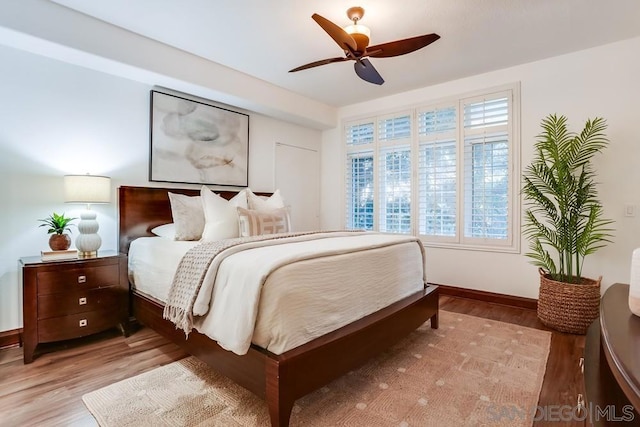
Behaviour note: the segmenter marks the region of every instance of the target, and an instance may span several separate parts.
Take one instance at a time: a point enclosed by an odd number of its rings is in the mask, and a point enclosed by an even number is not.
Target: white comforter
[[[236,247],[220,264],[216,274],[207,274],[194,307],[194,324],[196,329],[217,341],[222,347],[239,354],[245,354],[253,342],[277,354],[281,353],[363,317],[422,288],[424,281],[424,256],[421,244],[415,237],[375,233],[326,233],[311,241],[302,235],[285,244],[269,245],[250,243],[241,251]]]

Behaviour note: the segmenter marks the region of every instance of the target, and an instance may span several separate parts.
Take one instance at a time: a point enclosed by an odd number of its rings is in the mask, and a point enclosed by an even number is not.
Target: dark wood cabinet
[[[629,285],[617,283],[608,288],[601,299],[600,317],[592,324],[587,333],[585,346],[584,375],[586,394],[587,425],[596,427],[629,425],[640,426],[640,357],[640,317],[633,315],[629,309],[628,302]]]
[[[82,337],[117,326],[126,334],[127,328],[129,299],[128,290],[127,256],[113,251],[102,251],[98,257],[92,258],[43,262],[39,257],[26,257],[19,260],[23,286],[23,327],[24,363],[32,363],[37,344]]]

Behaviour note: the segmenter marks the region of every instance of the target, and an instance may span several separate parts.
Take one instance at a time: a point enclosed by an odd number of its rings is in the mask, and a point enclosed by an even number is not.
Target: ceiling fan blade
[[[333,39],[340,47],[342,49],[346,51],[354,51],[357,49],[357,45],[354,39],[346,32],[342,28],[325,18],[320,15],[314,13],[312,17]]]
[[[434,42],[441,37],[433,32],[432,34],[424,35],[400,40],[367,47],[364,56],[368,56],[378,58],[391,57],[403,55],[420,49]]]
[[[367,58],[363,58],[354,64],[354,68],[357,75],[362,79],[373,84],[382,85],[385,81]]]
[[[295,72],[315,67],[328,64],[337,62],[341,62],[349,60],[349,58],[343,57],[334,57],[336,58],[331,58],[317,61],[302,65],[291,70],[288,72]]]

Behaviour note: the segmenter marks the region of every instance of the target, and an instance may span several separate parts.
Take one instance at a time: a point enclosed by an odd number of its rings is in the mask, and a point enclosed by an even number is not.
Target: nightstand
[[[26,257],[19,260],[19,269],[22,273],[23,293],[23,329],[24,363],[31,363],[38,344],[82,337],[114,327],[119,325],[123,333],[127,334],[129,295],[127,265],[127,256],[113,251],[100,251],[97,257],[93,258],[52,261],[43,261],[38,257]]]
[[[640,338],[640,318],[630,311],[628,302],[629,294],[629,285],[615,282],[604,293],[601,299],[600,315],[590,327],[587,333],[585,345],[585,385],[587,402],[586,407],[592,410],[587,425],[599,426],[627,425],[640,426],[640,394],[639,390],[640,378],[640,349],[638,345]]]

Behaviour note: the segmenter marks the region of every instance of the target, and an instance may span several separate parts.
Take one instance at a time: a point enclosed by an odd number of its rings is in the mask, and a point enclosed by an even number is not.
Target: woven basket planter
[[[582,278],[580,284],[573,284],[555,281],[540,268],[540,289],[537,310],[537,314],[542,323],[558,331],[576,334],[586,334],[588,328],[599,315],[601,277],[597,280]]]

